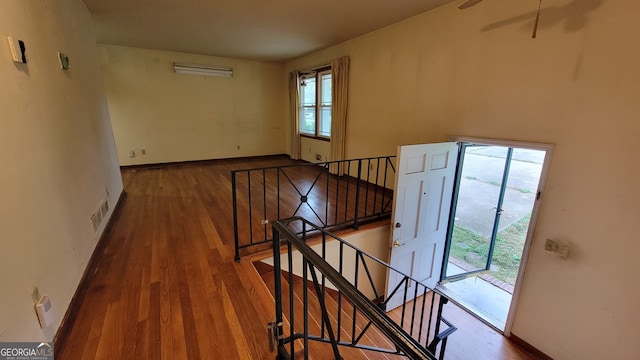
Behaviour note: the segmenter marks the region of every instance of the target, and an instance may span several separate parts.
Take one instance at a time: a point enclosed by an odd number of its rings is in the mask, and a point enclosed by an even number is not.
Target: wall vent
[[[92,227],[94,234],[97,234],[103,219],[102,212],[100,207],[91,215],[90,219]]]
[[[108,214],[109,208],[108,200],[106,199],[104,199],[100,208],[102,217],[103,219],[106,218],[107,214]]]
[[[108,199],[106,196],[99,204],[95,211],[91,214],[90,219],[91,226],[95,236],[99,234],[98,233],[105,218],[106,219],[110,208],[109,207]]]

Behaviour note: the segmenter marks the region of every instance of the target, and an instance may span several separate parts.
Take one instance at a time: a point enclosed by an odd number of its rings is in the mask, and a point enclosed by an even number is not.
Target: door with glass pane
[[[496,239],[504,213],[504,206],[510,167],[514,148],[501,146],[470,144],[462,144],[459,162],[448,236],[446,259],[443,266],[444,280],[453,281],[482,273],[490,270],[496,243]],[[517,216],[514,212],[508,216]]]

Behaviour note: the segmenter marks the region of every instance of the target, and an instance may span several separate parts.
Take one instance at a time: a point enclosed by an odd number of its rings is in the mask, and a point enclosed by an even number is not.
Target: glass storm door
[[[489,145],[480,145],[463,143],[460,148],[459,161],[456,177],[456,185],[454,189],[447,241],[445,260],[443,264],[443,281],[455,281],[490,270],[503,208],[509,172],[514,149],[510,147]]]

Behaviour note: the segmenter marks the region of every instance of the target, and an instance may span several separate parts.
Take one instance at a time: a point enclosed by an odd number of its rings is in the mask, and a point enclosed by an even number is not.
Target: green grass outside
[[[497,234],[496,244],[493,255],[491,275],[509,284],[514,285],[520,263],[522,250],[523,249],[531,214],[529,213]],[[476,268],[484,268],[486,264],[486,260],[489,246],[489,240],[473,231],[457,225],[454,226],[453,237],[450,252],[450,256],[471,265]]]

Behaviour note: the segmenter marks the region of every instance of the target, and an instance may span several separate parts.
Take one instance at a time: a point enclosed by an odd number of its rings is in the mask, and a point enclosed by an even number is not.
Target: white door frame
[[[450,141],[471,143],[475,144],[490,145],[537,150],[542,150],[546,152],[542,167],[537,191],[538,197],[533,206],[532,212],[519,269],[503,333],[505,337],[511,336],[511,331],[524,276],[532,243],[535,233],[541,202],[545,194],[544,190],[547,182],[549,172],[550,172],[551,161],[555,146],[554,144],[538,143],[497,139],[473,137],[454,135],[449,136]]]

